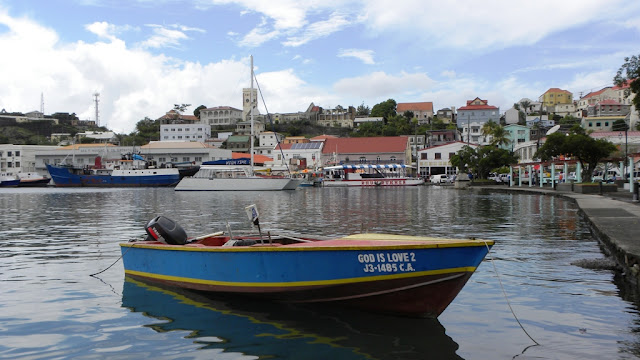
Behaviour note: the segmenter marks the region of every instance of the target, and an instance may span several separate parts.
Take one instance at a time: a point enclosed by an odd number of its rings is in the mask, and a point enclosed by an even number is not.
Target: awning
[[[328,170],[343,169],[381,169],[404,168],[412,168],[404,164],[352,164],[354,165],[348,164],[342,164],[344,165],[333,166],[324,168],[325,170],[330,169]]]

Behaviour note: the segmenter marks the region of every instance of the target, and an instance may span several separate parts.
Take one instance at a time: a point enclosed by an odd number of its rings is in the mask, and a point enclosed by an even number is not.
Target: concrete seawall
[[[640,289],[640,203],[632,201],[632,194],[620,192],[601,195],[591,194],[584,194],[567,191],[559,191],[548,188],[493,186],[475,186],[463,191],[473,191],[506,192],[511,193],[516,192],[538,194],[547,196],[558,196],[572,200],[578,205],[580,212],[590,224],[592,233],[605,245],[617,262],[624,270],[625,278]]]

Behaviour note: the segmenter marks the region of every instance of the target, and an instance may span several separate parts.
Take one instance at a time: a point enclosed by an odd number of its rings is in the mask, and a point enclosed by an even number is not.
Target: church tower
[[[257,104],[257,89],[243,88],[243,121],[249,120],[250,113],[251,107],[252,109],[251,103],[251,99],[253,99],[253,104],[254,112],[254,116],[259,115],[256,104]],[[253,98],[251,93],[253,92]]]

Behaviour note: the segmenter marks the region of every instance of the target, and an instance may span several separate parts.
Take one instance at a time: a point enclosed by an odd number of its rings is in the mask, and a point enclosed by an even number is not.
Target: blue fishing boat
[[[232,236],[221,232],[189,239],[183,229],[170,219],[160,216],[147,223],[148,240],[120,244],[123,257],[125,274],[132,277],[182,288],[219,293],[245,294],[279,301],[307,303],[337,303],[372,311],[419,317],[438,317],[456,296],[487,254],[494,241],[487,240],[447,239],[386,234],[358,234],[327,240],[281,235],[262,236],[258,235]]]
[[[97,157],[94,166],[53,165],[47,164],[47,169],[56,187],[151,187],[174,186],[180,181],[180,174],[178,168],[158,168],[150,164],[139,155],[134,154],[124,156],[120,159],[107,161],[103,165],[101,158]]]

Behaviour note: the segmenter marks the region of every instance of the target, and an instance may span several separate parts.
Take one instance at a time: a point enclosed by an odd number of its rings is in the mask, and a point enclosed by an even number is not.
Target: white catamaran
[[[211,165],[203,164],[197,173],[191,177],[185,177],[179,182],[175,188],[176,191],[243,191],[294,190],[299,186],[303,179],[286,176],[258,175],[254,170],[254,120],[253,95],[254,83],[253,56],[251,56],[251,84],[250,99],[252,106],[250,114],[251,123],[250,150],[250,161],[248,165]]]

